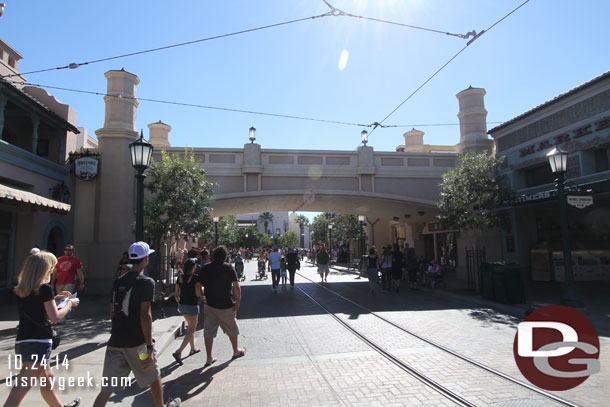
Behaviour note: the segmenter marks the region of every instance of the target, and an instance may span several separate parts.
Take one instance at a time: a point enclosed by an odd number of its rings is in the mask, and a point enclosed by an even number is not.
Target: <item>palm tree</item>
[[[264,212],[259,216],[258,220],[264,223],[264,233],[269,234],[268,229],[268,225],[273,219],[273,215],[269,212]]]
[[[305,215],[301,214],[300,214],[296,216],[295,221],[299,224],[300,234],[300,247],[303,248],[304,246],[304,229],[306,225],[309,225],[309,220]]]

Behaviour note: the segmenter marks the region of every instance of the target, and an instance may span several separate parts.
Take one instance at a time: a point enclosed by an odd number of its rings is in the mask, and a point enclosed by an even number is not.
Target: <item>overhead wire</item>
[[[530,1],[531,0],[525,0],[525,1],[498,20],[488,28],[474,35],[474,37],[468,41],[466,45],[455,54],[444,64],[429,77],[395,108],[378,123],[381,125],[373,127],[368,137],[375,131],[377,127],[386,127],[382,124],[416,94],[439,73],[461,54],[465,49],[485,33],[488,32],[501,22],[514,13]]]
[[[369,124],[336,120],[324,119],[302,116],[268,112],[263,112],[251,110],[223,107],[176,101],[137,97],[128,97],[120,95],[101,92],[62,87],[29,82],[15,81],[7,81],[8,83],[26,86],[33,86],[42,88],[100,96],[109,96],[148,102],[188,107],[222,111],[274,117],[334,124],[369,128],[374,127],[376,123]],[[385,125],[382,127],[391,128],[420,127],[456,126],[460,123],[433,123],[429,124],[407,124]],[[489,123],[504,123],[502,122],[486,122]]]
[[[0,75],[0,78],[9,78],[24,75],[28,75],[58,70],[71,69],[77,69],[78,67],[113,60],[180,47],[205,42],[224,38],[268,29],[296,23],[331,16],[344,16],[363,19],[401,26],[409,28],[444,34],[465,39],[472,35],[477,34],[473,31],[466,34],[458,34],[422,27],[378,19],[346,13],[330,5],[326,0],[322,0],[331,10],[326,13],[262,26],[214,36],[149,49],[145,50],[128,53],[77,63],[73,62],[66,65],[18,73],[4,75]]]

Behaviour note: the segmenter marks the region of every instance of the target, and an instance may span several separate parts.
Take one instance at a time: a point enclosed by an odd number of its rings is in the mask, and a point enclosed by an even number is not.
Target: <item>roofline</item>
[[[523,113],[487,131],[487,133],[491,135],[493,133],[503,129],[518,121],[528,117],[542,110],[547,107],[560,102],[586,88],[610,78],[610,70],[564,93],[559,95],[554,98]]]
[[[9,82],[1,78],[0,79],[0,83],[6,86],[6,89],[16,93],[21,96],[30,103],[39,108],[43,109],[50,115],[61,122],[65,127],[68,130],[75,134],[81,134],[77,127],[72,124],[47,107],[32,96],[21,90],[16,87]]]

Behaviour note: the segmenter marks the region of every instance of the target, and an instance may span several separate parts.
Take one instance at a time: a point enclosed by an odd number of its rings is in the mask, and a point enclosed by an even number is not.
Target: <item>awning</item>
[[[0,199],[7,199],[14,200],[38,206],[56,209],[57,210],[68,212],[70,211],[71,205],[43,197],[39,195],[0,184]]]

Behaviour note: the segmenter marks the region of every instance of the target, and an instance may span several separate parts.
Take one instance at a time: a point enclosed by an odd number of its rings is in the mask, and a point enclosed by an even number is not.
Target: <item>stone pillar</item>
[[[8,100],[6,96],[1,93],[0,94],[0,140],[2,139],[2,135],[5,121],[5,108]]]
[[[169,134],[172,128],[172,127],[166,124],[159,120],[158,122],[154,123],[148,125],[149,131],[149,142],[156,148],[171,147],[170,138]]]
[[[37,150],[38,140],[39,135],[38,132],[40,123],[40,119],[37,115],[33,114],[31,117],[33,129],[32,132],[32,153],[37,154]]]
[[[100,156],[100,170],[98,178],[95,242],[95,250],[90,252],[89,263],[89,279],[92,283],[99,282],[96,287],[102,294],[107,294],[121,255],[135,239],[133,228],[135,217],[135,171],[132,166],[128,145],[139,137],[136,127],[136,115],[138,103],[136,96],[136,90],[139,80],[137,76],[123,70],[113,70],[105,73],[107,80],[107,94],[104,98],[105,104],[105,118],[104,127],[96,131]],[[95,287],[89,284],[90,289]]]
[[[424,132],[417,130],[413,128],[413,129],[403,134],[403,136],[405,139],[405,152],[425,152],[425,147],[423,141]]]
[[[485,89],[481,88],[475,88],[471,87],[460,92],[456,96],[459,101],[459,111],[458,116],[460,123],[460,142],[456,147],[456,151],[463,154],[468,153],[491,152],[493,147],[493,140],[489,139],[487,135],[487,131],[486,120],[487,112],[484,105],[484,97],[486,93]]]

